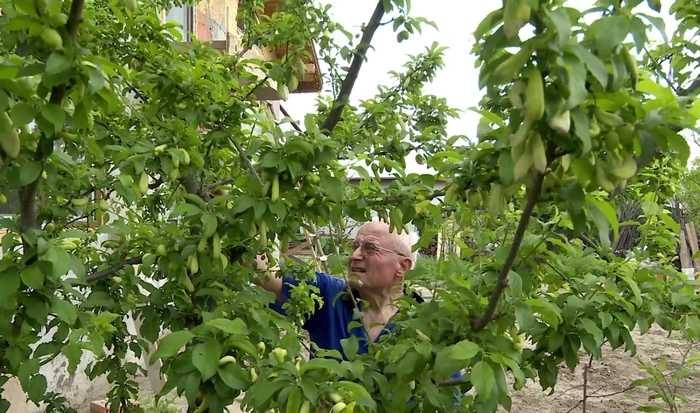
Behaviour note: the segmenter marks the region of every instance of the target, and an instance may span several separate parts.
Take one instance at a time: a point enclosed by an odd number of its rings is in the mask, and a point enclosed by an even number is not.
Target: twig
[[[207,189],[212,189],[222,185],[225,185],[231,183],[235,181],[235,178],[224,178],[226,179],[219,180],[207,185]]]
[[[257,180],[262,185],[262,181],[249,158],[248,157],[244,149],[237,141],[230,131],[226,128],[220,125],[220,129],[226,133],[229,139],[235,147],[239,153],[243,162],[248,168],[250,172]]]
[[[142,257],[134,257],[136,258],[125,259],[121,261],[117,264],[107,269],[92,274],[86,277],[85,281],[89,283],[101,280],[102,279],[111,276],[124,267],[128,265],[136,265],[142,263]]]
[[[340,120],[342,113],[349,100],[350,95],[359,74],[363,62],[366,58],[366,53],[370,46],[374,35],[381,22],[381,18],[385,12],[383,0],[379,0],[375,9],[364,31],[350,67],[346,76],[342,83],[340,91],[333,104],[333,106],[321,129],[330,135],[337,124]]]
[[[591,368],[593,359],[593,354],[591,354],[589,358],[589,362],[584,366],[583,375],[583,392],[582,405],[583,403],[582,412],[587,413],[587,404],[588,396],[587,392],[588,376],[589,369]]]
[[[303,131],[299,126],[291,117],[284,107],[281,104],[280,106],[280,110],[284,116],[289,118],[292,119],[290,123],[294,129],[301,133],[303,133]]]
[[[588,398],[604,398],[609,397],[623,393],[633,389],[635,388],[631,386],[622,390],[606,394],[600,395],[589,395]]]
[[[482,317],[472,320],[472,329],[475,331],[481,331],[492,319],[501,296],[507,285],[507,279],[510,271],[515,261],[526,231],[533,211],[541,194],[544,174],[538,172],[533,182],[533,186],[528,195],[527,202],[524,208],[515,234],[507,257],[499,274],[495,289],[491,295],[487,306]]]

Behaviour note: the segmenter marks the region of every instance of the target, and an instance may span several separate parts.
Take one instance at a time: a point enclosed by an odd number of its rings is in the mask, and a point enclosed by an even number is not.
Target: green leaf
[[[197,345],[193,348],[192,359],[192,364],[201,372],[202,380],[206,381],[217,374],[219,361],[221,354],[221,346],[218,341],[214,339],[210,339],[209,341]]]
[[[476,344],[468,340],[464,340],[452,345],[444,348],[440,351],[438,353],[435,360],[435,369],[441,377],[447,377],[451,376],[463,368],[468,366],[471,359],[480,352],[480,347]]]
[[[609,15],[595,21],[590,25],[586,34],[595,39],[597,50],[599,55],[604,58],[610,55],[614,48],[624,41],[630,31],[630,24],[627,17],[620,15]]]
[[[448,357],[453,360],[461,360],[459,361],[469,360],[479,353],[481,349],[478,345],[468,340],[463,340],[449,347],[449,353]]]
[[[9,299],[19,290],[20,284],[20,276],[19,272],[15,269],[11,269],[0,273],[0,278],[2,281],[2,288],[0,288],[0,307],[6,308],[10,307],[14,307],[14,300]]]
[[[206,325],[217,328],[220,330],[233,335],[237,335],[246,336],[249,334],[247,326],[242,319],[238,318],[232,320],[224,318],[219,318],[207,322]]]
[[[587,196],[587,202],[591,216],[598,227],[601,241],[604,249],[609,249],[611,243],[609,235],[609,229],[612,228],[614,234],[614,238],[617,239],[619,235],[619,222],[614,207],[608,202],[599,200],[591,196]]]
[[[247,390],[250,386],[250,376],[241,366],[235,363],[229,363],[218,369],[218,373],[224,383],[229,387],[235,390]]]
[[[511,296],[518,296],[522,294],[522,279],[519,274],[511,270],[508,276],[508,280],[511,291]]]
[[[352,335],[348,338],[339,340],[344,354],[347,359],[351,361],[356,358],[359,347],[357,336]]]
[[[73,326],[77,320],[77,311],[76,306],[69,301],[54,297],[52,304],[51,311],[53,313],[62,321],[68,324],[68,325]]]
[[[235,201],[232,211],[235,214],[239,214],[251,208],[256,202],[256,200],[250,196],[245,194],[237,198]]]
[[[27,391],[30,400],[36,403],[40,402],[45,394],[47,389],[47,382],[46,377],[40,374],[36,374],[29,382],[29,385]]]
[[[20,127],[29,123],[35,118],[36,114],[36,109],[32,106],[24,102],[19,102],[12,107],[10,115],[13,123],[15,127]]]
[[[515,312],[516,320],[519,326],[522,331],[526,331],[530,329],[534,323],[535,319],[531,308],[526,303],[520,302],[516,304]]]
[[[72,59],[70,57],[66,56],[60,51],[54,51],[49,57],[46,62],[46,73],[52,75],[59,74],[67,70],[71,67],[72,63]]]
[[[688,161],[691,152],[690,147],[687,140],[683,136],[678,133],[667,133],[665,135],[667,139],[668,145],[668,149],[678,152],[678,158],[679,162],[685,165]]]
[[[604,336],[603,331],[599,328],[595,322],[589,319],[585,318],[580,318],[579,321],[583,328],[583,329],[594,337],[596,344],[596,346],[600,346],[604,340]]]
[[[324,174],[321,178],[323,187],[326,192],[331,200],[338,203],[342,202],[343,196],[343,186],[342,182],[338,179]]]
[[[203,237],[208,238],[212,237],[216,230],[218,222],[216,216],[213,214],[204,214],[201,218],[202,225],[203,225],[202,229],[202,233]]]
[[[44,283],[44,275],[41,271],[38,266],[29,267],[22,271],[21,275],[21,279],[24,284],[30,288],[37,290],[43,287]]]
[[[376,406],[376,403],[365,387],[357,383],[342,380],[342,381],[337,382],[337,387],[345,389],[352,393],[355,397],[354,398],[358,405],[368,407],[373,410]]]
[[[533,313],[539,312],[541,316],[543,321],[544,321],[552,326],[552,328],[557,329],[562,320],[559,310],[555,305],[542,299],[543,298],[531,299],[525,302],[533,309]]]
[[[548,8],[544,8],[545,13],[555,26],[557,31],[558,44],[559,48],[563,48],[567,43],[571,35],[572,26],[570,17],[566,10],[562,6],[553,11]]]
[[[63,128],[65,121],[65,112],[62,107],[54,104],[48,104],[44,105],[41,109],[41,113],[44,118],[53,124],[55,132]]]
[[[20,185],[25,186],[37,180],[40,176],[43,169],[42,163],[38,161],[27,161],[21,168],[19,173],[19,177]]]
[[[574,44],[570,46],[571,51],[583,62],[588,70],[604,89],[606,88],[608,83],[608,70],[604,63],[599,58],[584,47],[578,44]]]
[[[589,118],[586,112],[582,108],[578,108],[570,112],[570,116],[573,121],[576,136],[577,136],[582,143],[583,146],[582,151],[583,155],[590,153],[592,148],[592,144],[589,127],[590,125]]]
[[[661,35],[664,43],[668,43],[668,38],[666,33],[666,29],[665,22],[662,18],[649,15],[645,13],[637,13],[637,16],[641,16],[648,20],[651,24],[655,26]]]
[[[191,339],[195,337],[192,333],[186,330],[182,330],[180,331],[172,332],[163,338],[160,342],[156,351],[150,356],[150,364],[153,364],[157,359],[171,357],[177,354],[183,346],[185,346]]]
[[[488,399],[491,391],[495,384],[495,376],[492,368],[486,361],[479,361],[472,368],[470,376],[472,382],[477,392],[478,396]]]

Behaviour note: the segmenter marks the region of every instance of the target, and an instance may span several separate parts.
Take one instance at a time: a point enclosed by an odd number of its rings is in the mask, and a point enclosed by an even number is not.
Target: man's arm
[[[278,268],[269,269],[266,255],[260,255],[256,257],[256,266],[257,270],[262,270],[262,277],[253,277],[253,283],[262,287],[266,290],[275,294],[278,302],[284,301],[283,292],[283,279],[277,276],[277,272]],[[269,280],[265,281],[266,276],[269,276]]]

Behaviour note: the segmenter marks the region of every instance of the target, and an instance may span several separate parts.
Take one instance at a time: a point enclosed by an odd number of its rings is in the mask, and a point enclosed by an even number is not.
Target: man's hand
[[[278,265],[270,269],[267,255],[258,255],[256,258],[254,271],[255,275],[253,278],[254,283],[261,286],[266,290],[274,293],[279,301],[283,301],[282,290],[283,284],[282,279],[277,277],[276,274],[279,269]],[[269,280],[265,281],[265,280],[269,275]]]

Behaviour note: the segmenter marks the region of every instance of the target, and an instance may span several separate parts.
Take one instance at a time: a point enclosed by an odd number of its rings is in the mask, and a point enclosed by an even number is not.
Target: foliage
[[[700,201],[697,196],[698,192],[700,189],[700,160],[696,159],[690,168],[682,177],[679,183],[679,190],[678,197],[680,202],[683,206],[683,209],[687,222],[700,222]]]
[[[351,107],[348,100],[375,31],[390,17],[400,42],[429,22],[411,17],[409,1],[379,0],[358,41],[328,17],[328,10],[301,0],[288,0],[281,11],[260,19],[262,0],[240,1],[246,35],[237,54],[221,54],[197,41],[184,44],[173,24],[162,24],[157,14],[168,6],[163,1],[3,0],[0,90],[2,161],[0,193],[19,193],[18,214],[1,222],[10,231],[2,239],[0,310],[0,371],[18,377],[30,400],[61,409],[65,399],[49,391],[39,368],[59,355],[67,357],[71,375],[86,353],[96,358],[85,370],[90,379],[105,373],[113,388],[108,395],[113,411],[135,397],[140,366],[125,359],[129,350],[138,357],[167,329],[150,361],[162,361],[167,380],[162,395],[176,389],[196,412],[220,412],[243,393],[243,406],[251,411],[307,411],[311,407],[348,411],[383,412],[450,410],[455,403],[455,390],[463,393],[458,410],[483,412],[510,407],[506,376],[514,377],[516,391],[530,378],[553,390],[560,367],[577,368],[580,349],[599,358],[603,341],[635,353],[631,329],[646,331],[653,322],[672,332],[698,322],[698,297],[674,269],[640,267],[650,251],[640,251],[637,261],[615,257],[612,248],[622,225],[615,211],[627,197],[642,201],[645,219],[638,231],[655,253],[669,254],[679,227],[664,208],[672,181],[649,171],[682,170],[690,151],[679,131],[698,122],[697,103],[655,80],[651,69],[638,68],[629,46],[640,52],[646,48],[650,17],[641,1],[603,1],[583,12],[554,1],[508,0],[485,19],[475,32],[480,86],[486,90],[477,140],[447,135],[447,123],[458,111],[424,89],[443,65],[444,48],[436,44],[411,58],[375,96]],[[348,360],[340,361],[338,352],[320,351],[309,361],[300,330],[300,317],[314,309],[313,285],[302,283],[293,295],[294,309],[286,318],[267,308],[274,298],[250,282],[255,275],[249,264],[278,240],[282,249],[303,228],[330,227],[333,234],[344,234],[346,217],[362,222],[374,213],[399,227],[411,222],[421,231],[419,245],[427,245],[447,220],[476,238],[476,246],[439,263],[435,273],[427,265],[414,270],[410,282],[432,290],[434,299],[420,305],[408,297],[402,299],[397,334],[371,346],[369,354],[357,354],[357,339],[342,343]],[[313,38],[329,70],[333,99],[319,98],[318,113],[306,115],[297,131],[273,120],[255,95],[267,86],[283,97],[299,85],[307,43]],[[265,61],[244,53],[256,47],[286,48],[282,58]],[[408,174],[404,158],[411,152],[435,174]],[[145,319],[138,336],[127,330],[126,315]],[[289,274],[307,278],[312,269],[286,262]],[[396,178],[388,188],[381,187],[378,174],[388,172]],[[362,176],[361,185],[346,185],[350,168]],[[335,44],[330,32],[347,33],[348,44]],[[331,259],[341,262],[345,249],[336,243]],[[438,179],[449,183],[445,191],[434,190]],[[448,378],[462,368],[467,373],[457,381]]]
[[[696,324],[684,332],[685,346],[678,349],[681,354],[680,366],[672,366],[666,363],[666,359],[661,358],[652,364],[639,360],[640,369],[646,373],[646,378],[636,380],[632,383],[632,387],[643,387],[650,391],[649,401],[660,401],[655,404],[641,405],[638,410],[650,412],[655,411],[664,411],[670,413],[677,413],[684,410],[682,407],[684,403],[692,403],[683,394],[683,389],[690,384],[691,379],[700,375],[700,370],[696,367],[700,362],[700,354],[696,350],[698,344],[697,339],[700,326]]]

